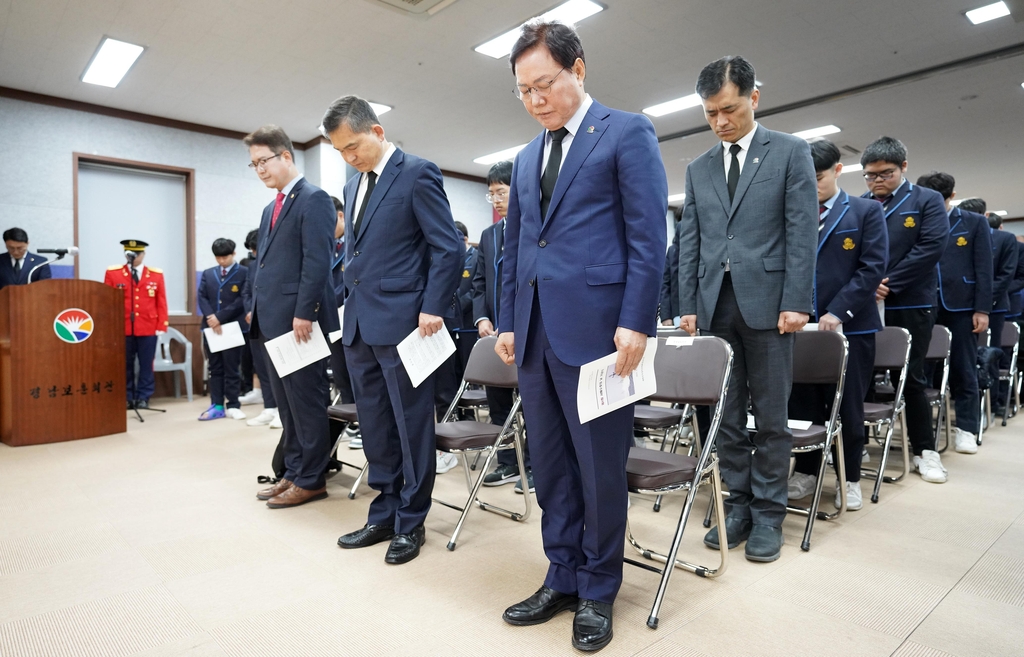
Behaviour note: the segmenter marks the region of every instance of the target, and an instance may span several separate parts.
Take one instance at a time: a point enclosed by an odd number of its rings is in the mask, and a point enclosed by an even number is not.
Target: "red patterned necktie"
[[[285,197],[285,194],[279,192],[276,197],[275,205],[273,210],[271,228],[273,230],[282,208]]]

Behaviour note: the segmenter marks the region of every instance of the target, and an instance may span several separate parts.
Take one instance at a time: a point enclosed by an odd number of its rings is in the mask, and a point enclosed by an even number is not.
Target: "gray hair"
[[[328,136],[343,125],[347,124],[350,130],[356,133],[367,133],[371,131],[374,125],[379,125],[379,119],[367,100],[353,95],[337,98],[327,109],[322,120],[321,130],[324,136]]]

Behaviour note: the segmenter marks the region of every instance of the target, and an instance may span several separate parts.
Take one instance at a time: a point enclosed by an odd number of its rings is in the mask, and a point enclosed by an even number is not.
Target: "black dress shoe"
[[[751,530],[753,526],[751,520],[731,517],[727,517],[725,523],[726,531],[728,539],[728,548],[733,549],[737,547],[750,536]],[[720,546],[718,526],[714,526],[706,535],[704,539],[704,544],[708,547],[712,549],[718,550]]]
[[[127,402],[127,410],[134,410],[135,406],[134,402],[130,400],[128,401]]]
[[[784,542],[784,538],[781,528],[758,524],[754,524],[745,548],[745,555],[748,560],[759,562],[772,562],[778,559],[781,553],[781,548]]]
[[[147,399],[141,399],[136,402],[136,407],[142,409],[148,409],[149,407],[149,400]]]
[[[579,601],[577,596],[558,592],[546,586],[542,586],[537,592],[525,600],[506,609],[502,617],[504,621],[512,625],[521,626],[541,624],[549,620],[560,612],[576,608]]]
[[[573,624],[572,646],[578,650],[589,652],[600,650],[610,642],[613,636],[612,627],[612,604],[590,600],[580,599]]]
[[[385,541],[392,539],[395,535],[393,526],[385,525],[376,525],[366,524],[363,528],[341,536],[338,540],[338,545],[343,548],[350,549],[366,547]]]
[[[417,557],[420,551],[420,547],[425,543],[425,528],[421,525],[408,534],[395,534],[387,551],[385,558],[385,562],[389,564],[401,564],[406,563]]]

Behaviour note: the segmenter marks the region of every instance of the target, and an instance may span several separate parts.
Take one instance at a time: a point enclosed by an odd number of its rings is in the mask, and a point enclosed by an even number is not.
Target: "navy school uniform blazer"
[[[462,236],[455,227],[439,168],[433,163],[396,148],[377,181],[367,203],[359,235],[352,230],[357,211],[346,213],[346,260],[344,276],[346,290],[343,343],[351,347],[358,331],[365,344],[377,346],[396,345],[418,327],[420,312],[449,319],[454,317],[463,245]],[[345,187],[345,208],[357,208],[356,199],[361,173],[350,178]]]
[[[228,270],[227,274],[222,280],[219,266],[210,268],[203,272],[199,288],[198,301],[202,317],[201,325],[203,329],[208,327],[207,317],[213,313],[221,324],[238,321],[244,333],[249,328],[245,320],[246,311],[243,293],[249,270],[235,262]]]
[[[16,276],[9,254],[5,252],[0,255],[0,289],[9,285],[23,285],[29,283],[28,277],[33,268],[41,262],[47,262],[47,258],[33,253],[26,253],[20,274]],[[51,279],[52,273],[48,264],[38,268],[32,276],[33,281]]]
[[[889,245],[889,261],[886,276],[890,280],[886,284],[890,291],[885,301],[886,309],[928,308],[936,305],[937,273],[936,266],[945,249],[950,224],[943,199],[938,192],[904,181],[894,194],[884,213],[888,229]],[[861,198],[872,199],[868,191]]]
[[[993,254],[993,281],[992,292],[993,302],[992,313],[1005,313],[1010,311],[1009,288],[1013,281],[1017,266],[1017,243],[1014,235],[1006,231],[990,229],[991,243]]]
[[[463,256],[463,266],[460,272],[458,295],[461,309],[461,329],[473,329],[473,280],[477,265],[479,248],[469,246]]]
[[[338,309],[344,305],[345,292],[344,277],[345,262],[344,243],[341,253],[336,253],[337,248],[332,256],[331,277],[335,297]]]
[[[954,208],[949,215],[950,231],[948,243],[938,265],[939,277],[939,288],[938,299],[940,307],[951,312],[975,312],[988,314],[992,307],[992,255],[989,228],[986,217]]]
[[[1019,317],[1024,311],[1024,243],[1016,241],[1017,257],[1017,265],[1013,279],[1009,287],[1008,291],[1010,302],[1010,309],[1006,316],[1007,320]]]
[[[829,312],[842,322],[844,334],[852,335],[878,332],[883,328],[875,300],[875,293],[887,267],[888,253],[888,232],[880,204],[873,200],[851,197],[841,190],[819,231],[814,290],[814,315],[819,319]]]
[[[476,254],[477,259],[474,271],[472,296],[473,310],[473,326],[482,319],[490,320],[496,331],[499,329],[497,311],[500,305],[501,291],[505,219],[501,220],[484,229]]]
[[[676,222],[673,229],[674,236],[667,252],[661,290],[659,314],[661,320],[673,320],[680,315],[679,286],[679,260],[678,255],[680,235],[680,222]]]

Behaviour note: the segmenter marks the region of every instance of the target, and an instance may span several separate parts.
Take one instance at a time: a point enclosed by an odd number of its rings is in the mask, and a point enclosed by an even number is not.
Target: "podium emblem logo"
[[[54,330],[58,338],[65,342],[74,344],[83,342],[91,336],[94,330],[94,321],[89,313],[80,309],[72,308],[65,310],[58,314],[54,321]]]

